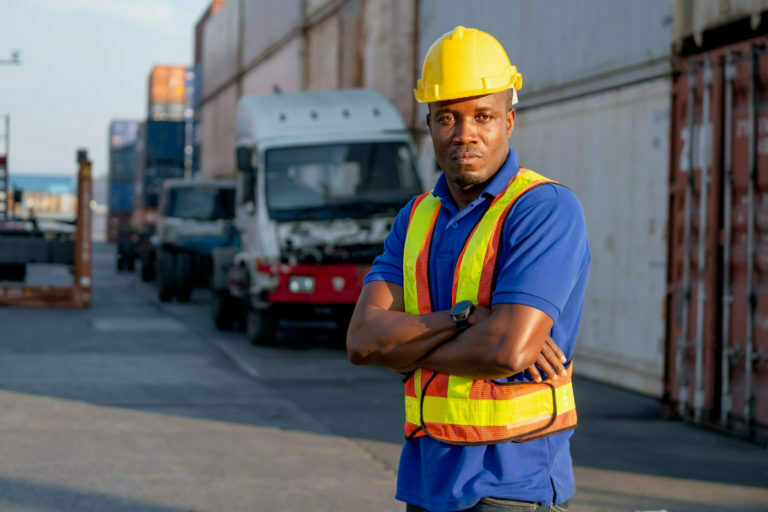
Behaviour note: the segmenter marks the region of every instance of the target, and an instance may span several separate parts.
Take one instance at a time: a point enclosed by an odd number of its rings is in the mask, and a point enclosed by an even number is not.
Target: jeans
[[[527,502],[503,499],[489,497],[481,499],[475,506],[458,512],[511,512],[515,511],[526,512],[566,512],[568,508],[568,501],[562,503],[558,505],[552,505]],[[408,503],[406,507],[406,512],[430,512],[425,509]]]

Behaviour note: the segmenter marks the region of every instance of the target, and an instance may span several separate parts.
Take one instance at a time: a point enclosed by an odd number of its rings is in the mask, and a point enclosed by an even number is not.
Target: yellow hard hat
[[[420,103],[427,103],[494,93],[513,88],[518,91],[522,86],[522,76],[510,62],[504,48],[493,36],[477,29],[458,26],[453,31],[445,33],[431,46],[424,60],[422,75],[414,92],[416,100]]]

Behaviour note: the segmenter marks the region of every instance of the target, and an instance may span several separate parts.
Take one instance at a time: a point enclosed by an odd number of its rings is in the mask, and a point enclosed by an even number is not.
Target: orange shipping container
[[[186,92],[185,88],[187,67],[181,66],[155,66],[150,74],[149,84],[150,90],[149,98],[150,105],[160,103],[172,103],[183,104],[186,100]]]

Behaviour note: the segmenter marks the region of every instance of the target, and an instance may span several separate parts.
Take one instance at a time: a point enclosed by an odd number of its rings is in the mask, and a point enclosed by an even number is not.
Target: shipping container
[[[139,122],[138,121],[120,120],[110,122],[109,137],[109,146],[110,150],[119,149],[133,146],[136,140]]]
[[[340,20],[337,13],[328,17],[321,22],[308,29],[306,36],[307,55],[306,66],[307,71],[306,82],[306,90],[331,90],[339,88],[340,69],[339,52],[334,50],[339,49],[340,27]]]
[[[243,2],[234,0],[227,2],[213,15],[205,23],[203,29],[203,96],[204,100],[223,87],[228,81],[232,79],[239,70],[238,61],[239,10]]]
[[[242,57],[239,65],[243,68],[249,68],[263,59],[275,45],[282,46],[288,40],[299,34],[302,21],[302,0],[280,0],[282,1],[258,2],[243,2],[243,24]]]
[[[134,167],[134,145],[120,147],[119,149],[111,149],[109,153],[109,181],[112,183],[130,183],[133,181]]]
[[[201,113],[203,140],[203,146],[201,156],[201,175],[207,178],[216,178],[231,179],[236,176],[235,153],[235,114],[238,97],[236,84],[232,84],[211,100],[203,105]]]
[[[575,360],[578,374],[653,396],[661,396],[663,387],[664,355],[664,314],[666,255],[665,227],[667,223],[668,184],[665,179],[668,167],[670,84],[666,78],[518,113],[510,143],[518,154],[521,166],[535,170],[573,190],[583,206],[593,257]]]
[[[768,10],[768,0],[675,0],[674,15],[673,38],[675,53],[679,55],[703,51],[765,33],[766,29],[762,12]]]
[[[133,182],[114,182],[109,184],[108,211],[114,213],[131,213],[133,202]]]
[[[217,12],[226,1],[227,0],[212,0],[196,23],[194,33],[194,62],[196,65],[202,62],[203,55],[202,51],[203,45],[203,29],[208,19]]]
[[[121,233],[129,229],[131,221],[131,213],[114,213],[110,211],[106,217],[106,224],[107,222],[106,231],[107,241],[113,243],[117,242]]]
[[[302,71],[301,48],[301,36],[296,36],[267,58],[258,66],[251,70],[243,76],[242,87],[243,95],[263,95],[275,93],[276,88],[285,93],[301,91]]]
[[[763,36],[681,59],[673,87],[672,105],[667,333],[667,357],[665,394],[668,412],[696,422],[765,440],[768,435],[768,221],[768,57],[765,50],[768,38]]]
[[[185,126],[184,122],[149,121],[141,123],[138,133],[134,156],[134,163],[133,198],[134,211],[157,207],[158,182],[165,178],[180,177],[184,175],[184,160]]]
[[[423,58],[432,43],[444,33],[459,25],[478,28],[494,35],[508,52],[511,61],[524,76],[520,99],[528,105],[551,102],[667,75],[669,71],[669,58],[673,16],[673,0],[661,0],[646,2],[631,0],[585,0],[577,2],[564,2],[560,0],[538,0],[534,2],[499,0],[486,0],[480,8],[477,3],[458,0],[421,0],[419,29],[419,59]]]

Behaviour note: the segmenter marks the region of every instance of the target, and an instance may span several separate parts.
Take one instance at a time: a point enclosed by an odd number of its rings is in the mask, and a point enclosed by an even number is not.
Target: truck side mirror
[[[249,173],[253,173],[252,158],[253,153],[251,148],[244,146],[238,146],[236,149],[236,153],[237,167],[240,172]]]

